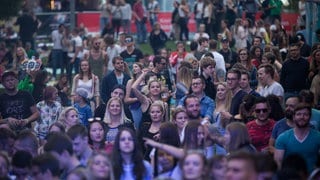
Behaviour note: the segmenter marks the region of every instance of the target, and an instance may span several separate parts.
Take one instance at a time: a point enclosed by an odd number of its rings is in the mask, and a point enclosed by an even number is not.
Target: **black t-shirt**
[[[23,15],[17,19],[16,25],[18,25],[20,26],[19,35],[21,38],[22,39],[32,39],[33,37],[33,33],[35,33],[36,32],[37,24],[35,20],[34,20],[32,16],[25,14]]]
[[[240,105],[242,102],[243,97],[248,94],[245,91],[241,90],[239,91],[233,96],[230,109],[230,114],[234,116],[238,114],[239,114],[239,109]]]
[[[8,94],[4,93],[0,95],[0,110],[2,118],[7,118],[12,117],[18,119],[23,119],[27,118],[32,115],[30,108],[31,107],[35,105],[35,102],[33,98],[29,92],[20,90],[17,94],[13,96],[9,96]]]
[[[132,70],[133,64],[135,62],[139,62],[140,59],[143,59],[143,55],[142,51],[136,48],[135,48],[131,54],[128,53],[127,50],[122,51],[120,54],[120,55],[123,59],[128,65],[129,69]]]
[[[35,102],[32,96],[29,92],[20,90],[17,94],[13,96],[9,96],[8,94],[4,93],[0,95],[0,112],[3,119],[11,117],[20,120],[25,119],[32,115],[30,108],[31,107],[35,105]],[[18,127],[14,130],[19,131],[25,128],[26,127]],[[26,125],[27,128],[31,128],[31,123],[30,123]]]

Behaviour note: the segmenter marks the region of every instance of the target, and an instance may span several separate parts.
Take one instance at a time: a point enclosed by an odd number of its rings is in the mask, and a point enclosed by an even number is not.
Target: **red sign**
[[[87,28],[89,32],[99,32],[100,30],[100,26],[99,22],[100,14],[97,12],[86,12],[82,13],[78,13],[77,16],[77,26],[79,26],[82,22],[86,28]],[[171,32],[172,27],[171,20],[172,13],[170,12],[160,12],[158,15],[158,20],[163,30],[168,33]],[[297,24],[297,20],[299,15],[298,13],[282,13],[282,21],[281,23],[287,31],[290,31],[293,24]],[[196,23],[194,19],[193,15],[192,15],[189,20],[188,24],[189,30],[189,32],[196,32]],[[131,22],[131,30],[132,32],[136,32],[136,27],[133,19]],[[152,28],[151,28],[149,23],[147,23],[147,28],[148,32],[150,32]],[[261,14],[262,13],[257,13],[256,17],[258,20]]]
[[[284,27],[286,31],[291,31],[292,27],[292,25],[299,23],[297,22],[299,14],[297,13],[282,13],[281,16],[281,23]]]
[[[86,12],[82,13],[78,13],[77,16],[77,26],[79,26],[82,22],[86,28],[87,28],[89,32],[99,32],[100,30],[100,20],[99,22],[100,14],[97,12]],[[172,13],[170,12],[160,12],[158,15],[158,20],[161,25],[161,28],[166,32],[171,32],[172,25],[171,23],[171,19]],[[189,32],[195,32],[196,30],[196,25],[193,16],[189,19],[188,25],[189,29]],[[131,30],[132,32],[136,32],[136,28],[134,20],[132,20],[131,23]],[[147,25],[147,29],[149,33],[152,29],[148,21]]]

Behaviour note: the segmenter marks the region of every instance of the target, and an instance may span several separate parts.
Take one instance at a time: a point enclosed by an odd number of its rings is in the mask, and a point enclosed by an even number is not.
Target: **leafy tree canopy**
[[[21,11],[22,4],[22,0],[1,0],[0,7],[0,20],[5,20],[11,18],[9,17],[17,16],[19,11],[20,9]]]

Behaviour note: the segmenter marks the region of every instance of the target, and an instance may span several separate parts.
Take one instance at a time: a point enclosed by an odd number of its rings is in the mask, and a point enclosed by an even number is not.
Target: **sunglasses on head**
[[[88,121],[91,122],[95,121],[99,121],[103,120],[99,117],[95,117],[93,118],[89,118]]]

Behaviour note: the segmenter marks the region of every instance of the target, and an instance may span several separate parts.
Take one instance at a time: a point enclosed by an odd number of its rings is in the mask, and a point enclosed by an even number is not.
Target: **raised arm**
[[[152,146],[152,147],[160,149],[168,153],[176,158],[180,159],[184,157],[185,153],[185,151],[183,149],[179,148],[169,145],[157,142],[153,140],[147,138],[143,138],[144,141],[145,139],[145,144]]]
[[[150,103],[147,96],[143,95],[140,91],[140,90],[137,89],[138,85],[142,82],[143,79],[144,81],[145,76],[147,73],[147,71],[143,71],[141,75],[138,78],[132,85],[132,91],[137,98],[139,102],[140,100],[141,105],[141,108],[142,112],[146,112],[148,108]]]
[[[127,83],[126,88],[126,95],[124,99],[124,102],[127,104],[131,104],[139,100],[137,99],[139,98],[134,97],[132,97],[134,98],[130,97],[132,88],[133,80],[134,79],[130,79]]]

